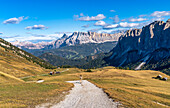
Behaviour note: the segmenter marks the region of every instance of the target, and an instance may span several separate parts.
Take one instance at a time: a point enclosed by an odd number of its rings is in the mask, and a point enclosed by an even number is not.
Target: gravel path
[[[74,84],[74,88],[70,91],[70,94],[66,96],[65,100],[64,100],[57,104],[52,106],[51,108],[117,108],[117,104],[119,103],[113,102],[112,101],[112,100],[108,98],[108,96],[102,91],[103,90],[97,87],[93,84],[85,80],[83,80],[82,82],[82,86],[79,82],[80,81],[69,81],[67,82],[72,83]]]

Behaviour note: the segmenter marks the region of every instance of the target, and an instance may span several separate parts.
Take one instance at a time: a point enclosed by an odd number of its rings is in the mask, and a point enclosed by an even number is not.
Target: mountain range
[[[137,70],[142,69],[150,69],[159,70],[168,74],[170,74],[170,41],[169,43],[170,37],[170,19],[165,22],[161,21],[156,21],[149,24],[145,26],[141,29],[131,29],[125,32],[121,32],[113,34],[109,34],[90,32],[85,33],[81,32],[74,32],[72,35],[68,36],[65,34],[59,39],[49,44],[44,46],[43,50],[45,50],[43,54],[42,52],[38,56],[42,59],[47,61],[53,64],[54,65],[60,65],[60,61],[59,62],[55,62],[53,61],[59,60],[65,60],[63,61],[65,62],[61,64],[67,65],[68,64],[74,65],[81,68],[88,68],[101,67],[109,65],[119,67],[123,67]],[[114,45],[110,51],[111,52],[103,52],[95,53],[98,54],[94,59],[93,56],[96,54],[91,55],[92,54],[86,54],[81,58],[79,54],[78,58],[74,55],[72,55],[68,57],[68,53],[65,54],[67,56],[61,56],[64,54],[63,53],[61,55],[56,53],[55,52],[56,49],[69,47],[68,48],[70,49],[72,45],[75,48],[79,47],[75,45],[80,45],[80,49],[82,48],[87,48],[85,52],[91,49],[93,45],[89,46],[91,47],[86,46],[87,44],[94,43],[98,45],[100,44],[98,43],[105,43],[109,41],[115,41],[119,40]],[[68,59],[70,59],[74,59],[79,62],[75,62],[71,63]],[[89,56],[90,59],[87,60],[83,59],[85,56]],[[68,58],[66,60],[62,58],[57,58],[60,57]],[[82,60],[86,61],[87,62],[82,62]],[[82,45],[85,45],[85,47],[82,47]],[[59,51],[57,52],[62,52],[62,51],[63,50]],[[100,57],[100,53],[102,53],[101,55]],[[81,52],[81,50],[78,51]],[[66,62],[69,61],[69,63]],[[79,65],[76,64],[81,64]]]
[[[83,66],[87,68],[92,67],[99,65],[99,64],[94,63],[100,61],[100,66],[112,65],[113,66],[120,67],[124,67],[128,66],[136,70],[143,69],[150,69],[161,70],[166,73],[170,74],[170,25],[170,19],[165,22],[161,21],[156,21],[150,24],[145,26],[141,29],[137,29],[129,30],[123,35],[120,37],[116,47],[115,47],[101,59],[100,57],[95,60],[94,60],[89,63]]]
[[[71,46],[84,44],[89,43],[102,43],[107,42],[118,41],[119,37],[124,34],[124,31],[120,31],[113,34],[101,33],[92,32],[88,31],[90,32],[75,32],[71,35],[70,36],[65,34],[60,38],[51,42],[42,42],[38,43],[26,42],[20,42],[18,41],[12,42],[12,44],[22,49],[46,49],[44,50],[50,49],[54,49],[66,46]]]

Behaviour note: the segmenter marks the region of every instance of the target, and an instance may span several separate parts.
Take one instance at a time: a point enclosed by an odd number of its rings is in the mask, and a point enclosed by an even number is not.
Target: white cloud
[[[111,19],[115,22],[113,23],[118,23],[119,22],[119,18],[118,15],[113,16],[115,17],[110,17],[110,19]]]
[[[170,11],[156,11],[152,13],[151,16],[156,17],[169,16],[170,16]]]
[[[2,33],[4,32],[0,32],[0,35],[4,34]]]
[[[88,25],[84,25],[81,27],[88,28],[89,27],[89,23]]]
[[[139,15],[139,17],[144,17],[148,15],[146,15]]]
[[[111,29],[119,27],[119,24],[113,24],[111,25],[107,25],[102,28],[104,29]]]
[[[75,18],[78,18],[80,16],[78,15],[74,15]]]
[[[98,26],[103,26],[107,24],[103,21],[98,21],[93,25]]]
[[[114,10],[110,10],[110,12],[117,12]]]
[[[16,17],[8,19],[3,22],[3,24],[17,24],[21,22],[22,20],[27,19],[29,18],[27,17],[24,18],[24,16],[22,16],[17,18]]]
[[[11,42],[14,41],[18,40],[19,41],[34,41],[32,40],[37,41],[44,41],[45,40],[50,41],[54,40],[53,41],[63,36],[63,34],[31,34],[27,36],[19,36],[21,35],[7,37],[5,38],[4,36],[4,39]]]
[[[38,30],[48,29],[48,27],[46,27],[43,25],[32,25],[34,26],[29,26],[24,29],[28,29],[26,30],[34,29],[32,30],[40,29]]]
[[[161,21],[165,19],[166,18],[157,17],[155,17],[151,19],[151,22],[157,21]]]
[[[119,26],[122,27],[126,28],[126,27],[130,28],[131,27],[136,27],[140,25],[139,23],[132,23],[123,22],[119,23]]]
[[[101,30],[101,28],[96,28],[98,29],[94,29],[88,30],[91,32],[99,32],[97,31]]]
[[[112,24],[104,26],[103,29],[107,29],[110,30],[108,29],[121,28],[130,28],[142,26],[141,23],[130,23],[126,22],[122,22],[118,24]]]
[[[101,20],[105,18],[106,18],[103,14],[99,14],[96,16],[90,16],[92,17],[88,16],[84,16],[79,18],[77,18],[77,20],[84,21],[96,21]]]
[[[80,13],[80,16],[84,16],[84,14],[82,13]]]
[[[120,20],[123,22],[127,20],[125,19]]]
[[[129,18],[129,21],[132,22],[137,22],[149,20],[146,18]]]

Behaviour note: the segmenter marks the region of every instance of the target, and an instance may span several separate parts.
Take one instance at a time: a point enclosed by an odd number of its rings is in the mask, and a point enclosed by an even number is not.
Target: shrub
[[[92,72],[92,70],[91,69],[87,69],[86,73],[87,72]]]

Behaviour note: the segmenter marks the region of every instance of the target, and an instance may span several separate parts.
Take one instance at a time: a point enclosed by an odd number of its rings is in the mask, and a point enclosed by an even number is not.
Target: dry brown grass
[[[29,107],[27,106],[33,107],[38,104],[49,102],[56,102],[60,101],[65,94],[61,93],[64,91],[68,91],[74,85],[70,84],[64,82],[66,81],[73,80],[78,80],[81,73],[84,78],[90,81],[95,84],[99,87],[103,88],[104,91],[109,94],[109,96],[117,101],[120,101],[124,106],[131,107],[154,108],[158,108],[165,107],[154,102],[158,102],[170,106],[170,80],[166,81],[162,81],[151,77],[155,77],[160,74],[169,78],[170,77],[160,72],[156,71],[140,71],[124,70],[114,69],[114,67],[106,67],[102,69],[91,70],[94,72],[86,72],[83,70],[75,68],[70,68],[69,70],[63,69],[55,69],[58,71],[65,71],[60,74],[55,75],[51,76],[47,74],[52,70],[47,70],[41,67],[22,58],[17,57],[16,55],[12,53],[4,52],[3,49],[0,49],[0,71],[4,74],[0,74],[0,107]],[[24,83],[17,78],[31,76],[33,77],[23,78],[24,81],[36,81],[39,79],[45,80],[45,82],[39,84],[35,83]]]
[[[29,61],[14,54],[15,53],[4,51],[0,46],[0,71],[16,77],[32,76],[35,75],[46,73],[49,71],[51,71],[46,69],[45,69],[36,64],[35,64],[31,62],[29,62]]]
[[[56,71],[64,71],[63,73],[56,75],[50,75],[46,74],[25,78],[26,83],[21,83],[15,82],[11,83],[0,83],[0,99],[1,97],[0,103],[0,107],[29,107],[27,106],[31,107],[31,108],[43,103],[56,103],[62,100],[66,94],[62,92],[66,92],[70,90],[73,86],[73,84],[67,83],[64,81],[73,80],[78,80],[78,77],[71,74],[80,73],[81,71],[81,70],[74,68],[68,70],[66,69],[59,69]],[[42,83],[41,83],[37,84],[39,83],[26,82],[29,81],[37,81],[38,79],[42,79],[46,81]]]
[[[168,106],[170,106],[170,80],[166,81],[158,80],[159,79],[154,79],[151,77],[155,77],[160,74],[162,76],[170,78],[170,77],[162,73],[157,71],[146,70],[136,71],[130,70],[126,70],[112,69],[115,67],[106,67],[102,69],[92,70],[95,72],[89,73],[82,73],[85,79],[86,79],[97,85],[98,87],[103,88],[103,89],[109,96],[117,101],[119,101],[125,106],[130,107],[134,107],[139,108],[137,107],[148,108],[157,108],[166,107],[158,104],[154,102],[158,102]],[[78,76],[80,74],[74,74]]]

